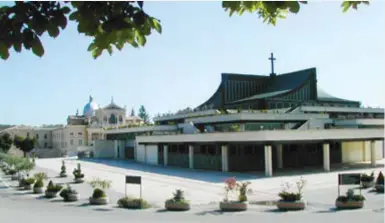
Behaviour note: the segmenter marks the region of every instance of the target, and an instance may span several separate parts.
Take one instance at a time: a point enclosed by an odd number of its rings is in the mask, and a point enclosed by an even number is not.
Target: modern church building
[[[320,167],[327,171],[335,164],[369,161],[373,167],[378,159],[384,159],[384,108],[363,108],[358,101],[342,99],[331,95],[321,90],[317,84],[317,70],[314,68],[276,75],[272,66],[271,75],[230,74],[225,72],[216,91],[210,98],[195,109],[188,109],[175,113],[154,117],[155,125],[129,128],[118,128],[105,130],[106,140],[96,142],[93,150],[96,157],[123,159],[132,159],[148,164],[220,171],[251,172],[264,171],[267,176],[272,176],[274,171],[281,169],[300,169],[310,167]]]

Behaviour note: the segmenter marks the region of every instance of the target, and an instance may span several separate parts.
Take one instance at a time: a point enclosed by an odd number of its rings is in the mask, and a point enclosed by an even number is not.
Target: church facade
[[[165,114],[154,118],[155,126],[113,129],[105,131],[106,140],[93,148],[97,157],[123,159],[132,159],[147,164],[219,171],[252,172],[264,171],[267,176],[272,176],[274,171],[285,169],[322,168],[329,172],[332,166],[347,163],[369,161],[373,167],[378,159],[384,159],[384,109],[363,107],[358,101],[343,99],[328,94],[317,86],[317,75],[316,68],[313,68],[277,75],[272,71],[271,75],[222,74],[222,79],[215,93],[207,100],[193,110],[189,109],[173,114]]]

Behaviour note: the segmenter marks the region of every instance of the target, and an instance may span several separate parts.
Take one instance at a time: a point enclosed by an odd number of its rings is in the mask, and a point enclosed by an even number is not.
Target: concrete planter
[[[63,199],[68,202],[78,201],[79,197],[78,193],[68,193],[66,199]]]
[[[170,211],[185,211],[190,210],[190,205],[189,203],[173,202],[165,202],[165,208]]]
[[[220,202],[220,210],[223,211],[246,211],[248,207],[248,202],[242,202],[234,201],[226,202],[222,201],[224,202]]]
[[[93,205],[105,205],[109,203],[109,198],[107,195],[106,197],[96,198],[90,197],[89,200],[90,204]]]
[[[277,208],[280,210],[286,211],[295,210],[304,210],[306,208],[306,204],[305,201],[301,200],[297,201],[287,201],[279,200],[277,203]]]
[[[336,202],[335,204],[338,209],[356,209],[363,208],[364,204],[364,201],[349,201],[345,202],[337,201]]]
[[[25,190],[31,190],[32,189],[32,185],[24,185],[23,188]]]
[[[84,182],[84,178],[76,178],[74,179],[75,183],[83,183]]]
[[[57,197],[57,193],[59,192],[45,191],[45,196],[48,198],[52,198]]]
[[[362,184],[362,188],[370,188],[374,186],[374,181],[369,181],[371,182],[366,181],[368,182],[362,181],[361,184]]]
[[[68,176],[67,175],[66,173],[65,173],[60,173],[59,176],[63,178]]]
[[[42,187],[34,187],[33,190],[33,192],[37,194],[41,194],[44,193],[44,188]]]

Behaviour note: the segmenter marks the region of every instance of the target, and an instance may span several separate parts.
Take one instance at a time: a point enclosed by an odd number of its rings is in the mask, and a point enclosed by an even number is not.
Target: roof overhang
[[[248,132],[215,133],[193,134],[170,135],[156,136],[137,136],[136,141],[140,144],[169,143],[210,143],[215,142],[220,143],[243,142],[265,143],[284,142],[318,141],[351,141],[374,140],[384,140],[384,129],[322,129],[318,130],[272,130]]]

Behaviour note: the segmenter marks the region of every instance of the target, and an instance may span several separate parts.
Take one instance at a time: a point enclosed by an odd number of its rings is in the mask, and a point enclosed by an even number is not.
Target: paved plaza
[[[41,159],[36,161],[37,167],[34,172],[44,171],[56,183],[72,183],[72,170],[80,163],[88,181],[96,177],[112,181],[112,186],[108,193],[111,201],[109,205],[103,206],[89,206],[87,198],[92,195],[92,189],[87,183],[71,185],[81,194],[78,202],[66,203],[59,197],[49,200],[29,192],[19,191],[15,188],[18,182],[10,181],[10,176],[0,175],[0,214],[2,222],[50,222],[58,220],[62,222],[72,221],[79,222],[137,222],[229,222],[242,220],[248,222],[254,221],[263,222],[279,221],[290,222],[335,222],[339,221],[360,222],[366,221],[375,222],[384,222],[384,196],[365,190],[361,190],[367,200],[363,209],[346,211],[335,211],[334,204],[337,194],[336,177],[338,172],[306,174],[302,176],[309,182],[303,195],[309,204],[305,211],[291,212],[277,212],[275,206],[263,204],[262,201],[277,200],[277,194],[281,188],[281,183],[288,181],[294,182],[299,179],[299,175],[268,178],[259,177],[253,174],[241,174],[209,172],[175,168],[165,168],[121,161],[104,160],[92,161],[66,160],[69,176],[65,178],[57,178],[61,163],[61,159]],[[223,180],[233,175],[239,180],[249,180],[252,184],[253,193],[249,196],[250,204],[248,211],[237,213],[225,213],[218,211],[218,202],[223,199]],[[129,210],[117,208],[116,201],[125,194],[124,175],[137,175],[143,177],[143,197],[152,204],[153,208],[145,210]],[[186,191],[185,197],[192,202],[192,209],[187,212],[167,212],[163,209],[164,201],[172,196],[172,192],[178,188]],[[133,196],[139,196],[139,186],[127,186],[127,194]],[[366,169],[364,170],[347,170],[353,172],[369,172],[374,169]],[[381,168],[375,168],[376,173]],[[346,192],[346,187],[340,191]]]

